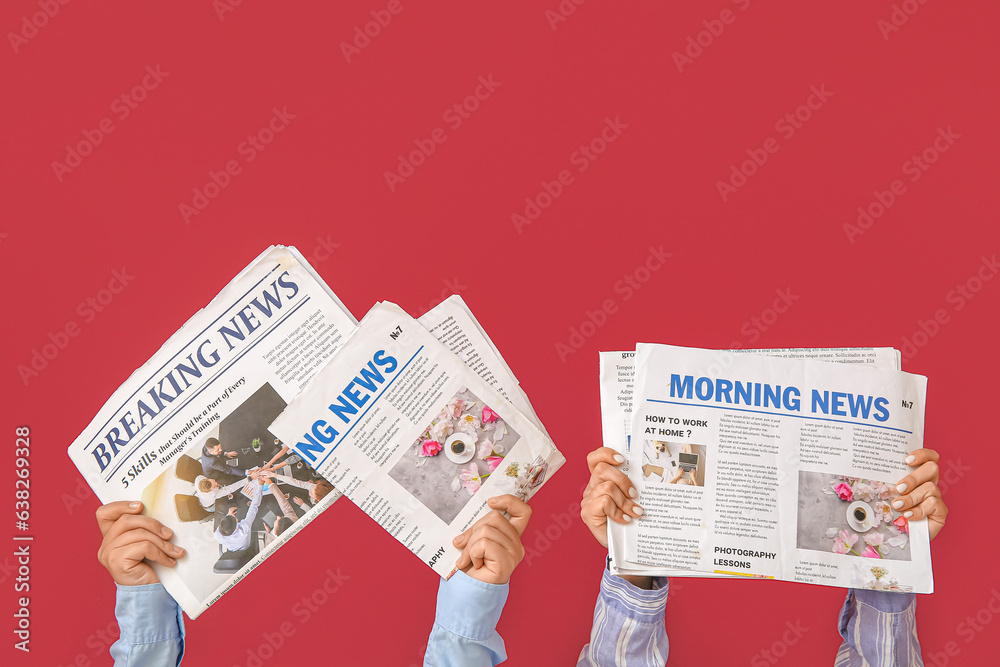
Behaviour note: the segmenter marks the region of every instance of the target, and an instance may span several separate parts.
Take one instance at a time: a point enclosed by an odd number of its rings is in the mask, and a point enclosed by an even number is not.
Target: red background
[[[96,497],[84,491],[65,450],[119,384],[257,254],[272,242],[297,245],[358,318],[378,299],[392,300],[418,315],[456,286],[512,366],[569,463],[536,499],[526,544],[540,553],[516,572],[501,627],[513,665],[571,664],[588,635],[604,553],[576,516],[588,451],[600,444],[597,352],[652,340],[699,347],[904,345],[941,308],[946,320],[903,365],[930,378],[926,436],[948,472],[949,526],[933,544],[937,592],[919,600],[919,633],[928,663],[974,665],[996,661],[996,627],[974,632],[965,617],[994,621],[986,602],[1000,590],[995,568],[998,539],[988,510],[995,430],[999,280],[987,281],[961,309],[947,295],[997,252],[998,55],[996,2],[904,2],[915,13],[885,39],[877,23],[893,15],[893,2],[797,3],[637,3],[585,2],[553,29],[545,13],[558,3],[410,2],[348,63],[339,46],[387,2],[242,4],[219,17],[212,3],[70,2],[15,50],[9,39],[39,7],[33,0],[8,0],[0,11],[3,149],[0,163],[4,210],[0,241],[5,304],[2,351],[4,468],[13,469],[14,426],[31,426],[33,451],[32,654],[12,650],[13,575],[0,571],[5,659],[15,664],[107,663],[103,631],[113,619],[114,584],[97,561]],[[324,663],[398,665],[418,664],[433,617],[436,577],[346,500],[323,516],[188,627],[188,664],[240,665],[285,620],[297,633],[266,664]],[[746,664],[782,638],[788,621],[809,629],[778,664],[830,664],[839,641],[834,624],[844,591],[782,582],[676,582],[668,612],[672,664]],[[725,202],[716,184],[771,136],[781,148]],[[440,126],[448,137],[393,193],[383,174]],[[351,578],[306,624],[291,614],[294,603],[321,584],[327,566]],[[565,168],[575,179],[532,224],[516,229],[511,217]],[[243,170],[188,223],[178,209],[232,158]],[[853,243],[844,228],[897,178],[907,190]],[[52,166],[106,117],[116,128],[60,182]],[[629,126],[585,172],[577,172],[570,154],[599,135],[606,117]],[[267,124],[275,106],[296,116],[252,163],[236,147]],[[607,298],[618,310],[563,363],[556,349]],[[441,118],[488,74],[501,84],[457,130]],[[38,375],[23,381],[17,370],[71,321],[81,329]],[[961,137],[914,183],[901,169],[948,127]],[[142,81],[148,65],[170,74],[122,121],[110,104]],[[614,285],[645,262],[651,245],[673,254],[628,301]],[[821,85],[833,94],[788,140],[774,126]],[[726,9],[736,18],[680,72],[673,57]],[[77,309],[123,268],[135,278],[88,323]],[[783,288],[799,297],[776,321],[766,311]],[[13,508],[13,475],[0,495]],[[315,255],[320,238],[337,248]]]

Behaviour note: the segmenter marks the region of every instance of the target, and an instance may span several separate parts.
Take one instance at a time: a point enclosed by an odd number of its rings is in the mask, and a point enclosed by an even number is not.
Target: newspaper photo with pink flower
[[[637,488],[644,515],[622,529],[612,529],[617,566],[626,570],[685,570],[740,577],[773,579],[834,586],[923,593],[934,591],[927,520],[912,521],[894,508],[898,481],[910,471],[904,461],[907,454],[922,447],[927,378],[880,366],[898,362],[898,354],[888,349],[814,355],[853,363],[797,358],[786,350],[775,356],[641,343],[636,345],[630,431],[626,438],[627,474]],[[612,424],[608,434],[621,444],[621,437]]]
[[[271,431],[440,576],[450,577],[460,553],[451,540],[489,511],[488,498],[509,493],[528,500],[566,461],[542,428],[517,382],[463,302],[455,296],[417,321],[393,303],[381,302],[369,311],[346,343],[270,426]]]

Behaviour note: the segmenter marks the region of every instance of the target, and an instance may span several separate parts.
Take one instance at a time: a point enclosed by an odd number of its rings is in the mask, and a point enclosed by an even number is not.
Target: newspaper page
[[[518,381],[492,341],[459,295],[452,295],[419,318],[418,321],[484,380],[495,388],[548,437],[547,432]]]
[[[909,472],[903,461],[907,453],[922,447],[926,378],[897,371],[842,364],[639,343],[635,359],[636,374],[629,473],[647,515],[625,534],[624,560],[650,565],[836,586],[930,593],[933,589],[927,520],[909,522],[891,507],[897,480]]]
[[[552,442],[532,422],[421,325],[394,304],[382,302],[371,309],[352,336],[299,397],[272,423],[271,429],[387,531],[442,577],[450,577],[459,554],[451,540],[488,512],[487,499],[507,492],[528,499],[565,461]],[[505,386],[508,395],[515,387]]]
[[[600,351],[600,392],[603,444],[622,454],[627,461],[619,468],[628,475],[629,450],[634,386],[634,351]],[[761,349],[732,349],[727,351],[734,354],[749,353],[788,358],[821,360],[872,365],[877,368],[900,370],[900,355],[898,350],[885,347],[861,348],[783,348]],[[685,577],[726,578],[739,576],[687,570],[668,569],[624,561],[622,557],[625,535],[628,526],[609,521],[608,526],[609,568],[612,574]],[[723,356],[723,362],[728,364],[728,358]]]
[[[276,439],[267,427],[355,328],[356,320],[293,247],[272,246],[241,272],[209,305],[195,315],[116,391],[67,452],[101,502],[142,500],[145,512],[174,531],[173,542],[187,550],[174,569],[152,564],[161,582],[192,620],[340,496],[306,463]],[[276,471],[266,482],[248,477],[268,463]]]

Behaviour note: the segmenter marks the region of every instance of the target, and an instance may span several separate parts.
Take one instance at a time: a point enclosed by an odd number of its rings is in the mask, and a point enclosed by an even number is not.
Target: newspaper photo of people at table
[[[315,506],[339,495],[333,486],[267,430],[268,425],[285,408],[285,403],[269,384],[265,384],[181,455],[143,491],[142,500],[147,512],[172,529],[187,551],[185,558],[179,560],[175,572],[195,598],[203,600],[228,583],[232,577],[286,535],[292,535],[291,528]]]

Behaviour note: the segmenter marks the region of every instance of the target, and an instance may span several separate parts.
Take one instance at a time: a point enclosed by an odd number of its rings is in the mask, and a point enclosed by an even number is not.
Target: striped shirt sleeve
[[[843,641],[835,661],[835,667],[920,667],[924,665],[917,636],[915,616],[916,594],[908,594],[852,589],[848,594],[840,614],[839,629]]]
[[[668,593],[668,582],[666,577],[653,578],[653,590],[639,589],[623,579],[612,575],[605,570],[602,578],[600,592],[595,609],[593,626],[589,643],[584,647],[578,659],[577,667],[600,667],[613,665],[619,667],[664,667],[668,653],[668,640],[665,628],[665,612]]]

